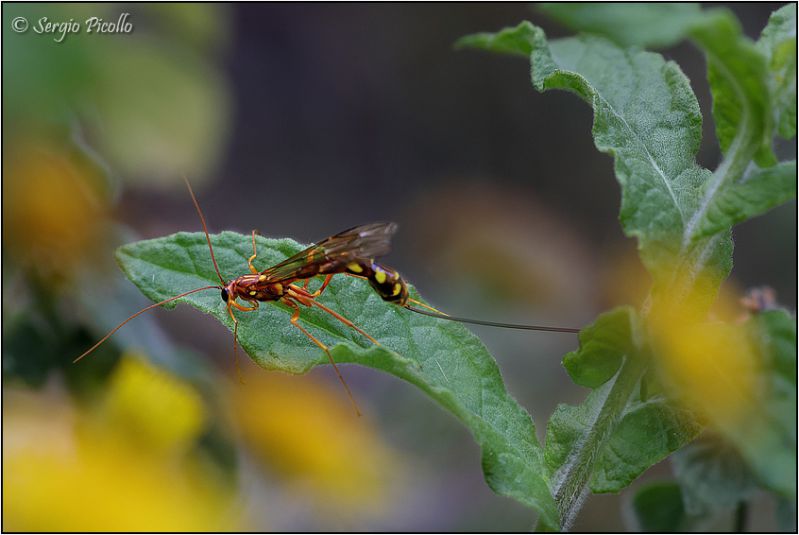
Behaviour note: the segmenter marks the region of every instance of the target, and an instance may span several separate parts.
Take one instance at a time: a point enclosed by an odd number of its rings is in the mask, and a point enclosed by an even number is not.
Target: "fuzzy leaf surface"
[[[750,420],[751,426],[747,429],[737,429],[729,434],[760,484],[792,500],[796,499],[796,482],[797,420],[796,405],[797,401],[796,318],[781,309],[761,312],[747,322],[746,327],[761,359],[760,380],[762,384],[760,395],[752,401],[753,416]]]
[[[703,187],[700,211],[688,220],[684,240],[687,245],[724,230],[733,224],[758,215],[791,197],[784,186],[765,181],[761,186],[749,187],[741,183],[746,168],[753,157],[761,166],[768,167],[777,162],[770,147],[775,128],[786,140],[796,135],[796,5],[789,4],[773,13],[757,45],[744,36],[735,17],[726,10],[701,11],[696,4],[577,4],[545,4],[544,11],[572,29],[602,35],[623,45],[653,46],[673,43],[690,36],[707,55],[709,81],[713,95],[713,113],[719,142],[724,153],[734,152]],[[718,224],[708,225],[708,220],[719,215],[706,212],[720,209],[734,211],[738,217],[722,218]],[[757,201],[737,209],[728,205],[733,197],[745,203],[748,196],[755,196]],[[704,244],[698,257],[712,256],[711,249],[718,246]]]
[[[596,453],[589,488],[596,493],[618,492],[626,487],[647,469],[691,441],[701,429],[691,412],[676,407],[662,396],[655,396],[643,401],[633,400],[626,404],[605,443]],[[594,432],[592,423],[601,412],[609,391],[608,387],[601,387],[589,395],[579,406],[559,405],[549,422],[547,430],[546,458],[551,470],[555,472],[567,463],[571,454],[587,436]]]
[[[318,300],[347,317],[382,343],[376,346],[325,313],[317,310],[303,309],[300,322],[329,347],[337,363],[355,363],[381,370],[414,384],[461,420],[467,426],[482,449],[482,465],[488,485],[499,494],[511,497],[537,510],[544,525],[554,527],[558,525],[557,511],[550,490],[541,447],[536,440],[534,425],[529,415],[506,390],[497,365],[480,340],[461,325],[416,314],[384,302],[363,280],[337,275]],[[179,233],[166,237],[129,244],[118,249],[117,259],[128,278],[151,300],[158,301],[191,289],[219,282],[211,263],[204,235],[200,233]],[[237,312],[239,340],[243,349],[263,368],[302,374],[317,365],[329,363],[325,354],[289,323],[291,309],[284,304],[262,303],[258,311],[247,313]],[[222,275],[228,279],[247,272],[247,259],[251,253],[250,237],[230,232],[211,236]],[[303,248],[291,239],[268,239],[257,237],[258,255],[255,264],[260,270],[273,265]],[[190,295],[179,300],[215,317],[229,329],[233,326],[217,289]]]
[[[790,3],[771,14],[767,25],[763,31],[757,45],[767,59],[775,122],[778,126],[778,132],[784,139],[790,139],[796,136],[796,53],[797,43],[796,36],[797,24],[796,3]]]
[[[710,200],[701,220],[696,224],[695,239],[711,236],[730,228],[734,225],[755,217],[796,197],[796,182],[797,170],[795,161],[788,161],[763,169],[756,168],[739,182],[733,183],[722,190]]]
[[[751,497],[755,490],[755,482],[751,473],[735,448],[722,437],[711,432],[706,432],[695,441],[676,452],[670,459],[682,491],[686,512],[692,515],[706,515],[718,511],[729,511],[735,508],[739,503]]]
[[[643,532],[677,532],[690,531],[690,523],[685,511],[680,486],[672,482],[655,482],[647,485],[638,490],[633,498],[631,506],[635,525],[632,530]]]
[[[591,491],[597,493],[618,492],[625,488],[646,470],[693,440],[702,429],[693,413],[674,404],[663,396],[656,396],[643,401],[633,400],[625,408],[622,417],[595,467],[591,483]]]
[[[529,56],[532,67],[532,83],[537,90],[562,89],[575,93],[593,107],[594,114],[593,137],[598,149],[614,157],[616,177],[622,188],[621,223],[626,234],[637,238],[642,261],[653,276],[656,287],[667,286],[674,281],[675,266],[686,259],[684,245],[689,226],[698,212],[705,188],[713,174],[694,163],[701,139],[702,116],[690,83],[675,63],[665,61],[661,55],[637,49],[624,49],[602,37],[584,36],[547,41],[544,31],[525,21],[518,26],[493,34],[478,34],[462,39],[459,44],[507,53],[511,45],[519,43],[514,53]],[[692,275],[717,285],[727,276],[731,267],[732,242],[729,232],[722,232],[706,243],[692,268]]]
[[[634,348],[630,346],[632,328],[631,323],[634,313],[630,307],[621,307],[600,315],[594,323],[579,332],[580,348],[576,351],[567,354],[563,360],[563,364],[573,381],[577,384],[590,388],[597,388],[613,377],[616,373],[622,362],[625,355],[633,354]]]
[[[726,157],[731,171],[727,173],[733,182],[742,175],[745,168],[753,158],[762,168],[772,165],[777,162],[771,148],[774,131],[766,61],[765,56],[752,41],[743,35],[740,24],[733,14],[726,10],[719,9],[707,12],[704,22],[691,30],[691,36],[706,53],[708,68],[708,80],[713,99],[713,114],[717,137],[722,151]]]
[[[702,11],[697,4],[620,4],[616,3],[576,4],[547,4],[542,9],[558,21],[577,31],[601,35],[623,46],[665,46],[674,44],[690,36],[707,55],[708,76],[713,97],[713,111],[717,136],[723,152],[728,152],[735,138],[739,137],[735,149],[742,152],[740,161],[748,161],[754,154],[761,166],[772,165],[776,161],[770,148],[775,122],[771,119],[765,49],[758,50],[754,43],[743,35],[738,21],[731,12],[721,9]],[[775,48],[786,46],[786,34],[790,31],[788,19],[790,14],[783,8],[769,25],[770,31],[767,36]],[[779,72],[782,90],[791,82],[784,77],[790,73],[790,55],[780,50],[775,68]],[[784,101],[788,105],[788,95],[783,95]],[[795,51],[792,65],[795,73]]]
[[[610,39],[622,46],[663,47],[673,45],[685,38],[688,28],[702,20],[703,15],[699,5],[695,3],[603,3],[597,2],[577,3],[546,3],[536,6],[543,12],[560,23],[576,31],[601,35]]]

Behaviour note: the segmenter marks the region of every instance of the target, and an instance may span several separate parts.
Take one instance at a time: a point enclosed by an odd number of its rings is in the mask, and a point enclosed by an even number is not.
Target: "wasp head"
[[[235,299],[236,293],[235,281],[231,281],[221,288],[221,296],[223,301],[227,304],[231,299]]]

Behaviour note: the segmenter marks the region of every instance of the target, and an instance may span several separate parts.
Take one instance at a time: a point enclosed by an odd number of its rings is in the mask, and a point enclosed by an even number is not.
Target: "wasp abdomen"
[[[351,263],[346,266],[347,272],[363,277],[367,279],[373,288],[383,300],[404,306],[408,299],[408,292],[407,285],[398,272],[386,266],[381,265],[373,261],[360,261]]]

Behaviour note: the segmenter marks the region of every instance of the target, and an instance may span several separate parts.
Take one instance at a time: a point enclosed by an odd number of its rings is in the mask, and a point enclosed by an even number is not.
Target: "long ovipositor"
[[[555,327],[497,322],[452,316],[443,313],[425,304],[410,298],[407,285],[399,273],[394,269],[378,263],[373,260],[352,262],[346,265],[346,272],[366,279],[383,300],[403,307],[417,313],[441,319],[463,323],[504,328],[553,332],[578,333],[580,329],[575,328]],[[428,310],[412,306],[411,302],[421,306]]]

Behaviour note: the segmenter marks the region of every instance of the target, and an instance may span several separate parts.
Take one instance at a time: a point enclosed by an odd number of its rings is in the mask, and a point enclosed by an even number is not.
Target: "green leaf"
[[[537,442],[533,423],[529,415],[506,391],[496,363],[479,340],[461,325],[416,314],[384,302],[363,280],[337,276],[318,300],[344,315],[382,343],[375,347],[360,335],[319,310],[302,309],[301,323],[330,348],[338,363],[356,363],[388,372],[417,386],[466,424],[483,451],[482,463],[487,482],[493,490],[538,510],[542,524],[551,528],[558,527],[558,514],[550,491],[541,448]],[[197,287],[218,283],[202,233],[179,233],[167,237],[133,243],[118,249],[117,258],[127,276],[150,299],[157,301]],[[240,345],[261,367],[302,374],[315,366],[328,363],[326,356],[289,322],[291,309],[283,304],[263,303],[258,311],[238,314]],[[251,254],[250,237],[225,231],[211,238],[222,275],[231,278],[246,272],[246,260]],[[258,257],[254,263],[261,268],[274,264],[301,249],[300,245],[289,239],[275,240],[258,237]],[[230,329],[232,324],[217,289],[190,295],[179,300],[212,315]]]
[[[713,98],[713,112],[718,140],[727,158],[711,177],[704,176],[697,192],[692,192],[675,183],[674,190],[686,194],[686,200],[696,206],[683,210],[683,243],[682,252],[690,265],[677,272],[697,280],[696,272],[709,268],[707,277],[719,281],[727,276],[731,249],[730,237],[722,235],[709,239],[712,235],[725,232],[731,225],[760,214],[795,195],[795,183],[788,186],[779,174],[790,169],[781,169],[769,175],[765,182],[748,184],[742,178],[752,159],[762,166],[772,166],[776,161],[771,148],[776,123],[785,137],[795,134],[795,123],[791,129],[790,120],[795,121],[795,6],[787,6],[773,15],[757,46],[742,34],[738,20],[725,9],[700,12],[692,6],[679,8],[672,5],[660,5],[660,18],[628,12],[627,5],[605,4],[571,7],[575,4],[560,4],[552,9],[561,12],[575,11],[583,14],[564,18],[569,27],[585,31],[595,31],[611,38],[617,35],[657,34],[661,27],[669,29],[675,42],[683,35],[690,36],[707,55],[709,80]],[[646,45],[653,44],[644,37],[630,44]],[[653,4],[639,7],[642,12],[656,11]],[[719,218],[718,210],[732,213],[731,217]],[[779,116],[772,117],[771,105]],[[588,19],[590,14],[596,15],[593,23]]]
[[[725,173],[735,179],[740,177],[752,158],[763,168],[777,162],[771,148],[774,129],[770,106],[769,88],[767,83],[766,58],[750,39],[743,35],[738,21],[733,14],[725,10],[708,11],[703,23],[695,27],[691,33],[693,38],[706,53],[708,66],[708,79],[713,99],[713,114],[717,135],[722,151],[727,157],[731,172]],[[708,187],[714,188],[712,181]]]
[[[797,367],[796,354],[796,319],[784,310],[768,310],[760,313],[750,320],[764,356],[774,379],[778,378],[787,382],[792,386],[796,386]]]
[[[656,482],[643,487],[637,492],[632,501],[632,508],[637,525],[634,531],[651,532],[678,532],[688,529],[686,514],[679,485],[672,482]]]
[[[675,453],[671,458],[675,475],[682,489],[684,504],[688,513],[694,515],[706,515],[721,511],[731,511],[741,502],[749,499],[755,491],[755,481],[745,462],[735,448],[720,435],[707,431],[701,437]]]
[[[795,161],[781,163],[765,169],[756,168],[740,182],[731,184],[710,200],[707,208],[703,213],[702,219],[696,224],[695,239],[710,236],[728,229],[734,225],[762,214],[775,207],[796,197],[796,180],[797,170]]]
[[[701,11],[698,4],[684,4],[664,3],[658,4],[568,3],[545,5],[542,9],[553,18],[575,30],[601,35],[623,46],[669,46],[689,36],[706,52],[717,136],[723,152],[728,152],[735,138],[739,136],[735,149],[741,153],[740,162],[748,162],[754,155],[761,166],[772,165],[776,160],[771,150],[774,123],[770,116],[766,68],[765,44],[760,50],[742,34],[739,23],[732,13],[725,10]],[[774,68],[784,93],[780,97],[786,105],[795,104],[795,9],[792,29],[790,25],[790,12],[784,8],[776,13],[767,36],[775,49],[781,47]],[[793,75],[791,75],[791,56],[787,49],[791,44],[786,40],[793,29]],[[789,86],[792,82],[794,98],[790,97]]]
[[[655,279],[654,295],[701,295],[707,308],[731,268],[732,243],[729,226],[761,213],[795,195],[795,185],[786,179],[791,163],[769,172],[744,174],[753,159],[764,167],[776,163],[770,146],[773,133],[765,55],[742,34],[737,20],[726,10],[699,12],[695,7],[661,6],[663,23],[675,39],[683,32],[689,34],[707,54],[718,137],[726,158],[713,174],[693,163],[701,137],[701,114],[688,82],[675,64],[664,61],[661,56],[634,49],[624,50],[598,37],[578,37],[547,42],[542,30],[526,22],[495,34],[479,34],[461,39],[458,44],[530,56],[533,83],[539,91],[555,88],[573,91],[593,106],[595,117],[593,132],[597,148],[614,156],[616,175],[622,187],[621,221],[627,235],[638,237],[642,260]],[[633,11],[615,4],[579,5],[568,4],[544,8],[560,15],[572,27],[614,35],[613,26],[643,28],[650,6],[637,6]],[[786,41],[777,37],[790,32],[787,9],[777,14],[761,42]],[[780,66],[789,64],[790,57],[781,57]],[[643,37],[636,43],[648,44]]]
[[[630,345],[631,337],[631,322],[635,312],[629,307],[620,307],[600,315],[593,324],[581,330],[579,335],[580,343],[579,349],[566,355],[563,360],[563,364],[573,381],[577,384],[590,388],[597,388],[613,377],[621,364],[624,356],[632,353],[633,349]]]
[[[796,319],[781,309],[759,313],[746,323],[746,327],[761,359],[760,379],[762,386],[759,398],[753,400],[748,429],[737,428],[727,431],[727,436],[732,439],[751,469],[762,485],[790,499],[796,500],[796,451],[797,445],[796,406],[797,400]]]
[[[507,28],[495,33],[478,33],[462,37],[456,41],[455,48],[479,48],[493,52],[524,56],[528,57],[533,50],[537,28],[529,22],[525,21],[513,28]]]
[[[625,488],[648,468],[664,459],[694,439],[702,429],[693,413],[676,405],[662,396],[651,398],[644,402],[637,401],[629,404],[596,465],[591,483],[591,490],[596,493],[618,492]]]
[[[742,180],[744,171],[759,153],[759,162],[773,164],[770,148],[772,130],[768,112],[768,89],[765,84],[765,61],[762,54],[740,32],[737,22],[728,12],[716,10],[691,24],[691,34],[708,52],[722,145],[728,150],[726,159],[713,174],[697,166],[694,160],[701,137],[701,114],[689,83],[675,63],[665,61],[660,55],[635,49],[625,50],[601,38],[581,36],[548,42],[542,30],[526,22],[495,34],[480,34],[463,38],[458,44],[530,56],[533,85],[540,91],[556,88],[573,91],[594,108],[593,136],[598,149],[615,157],[615,172],[622,189],[621,221],[626,234],[638,238],[641,258],[655,281],[654,296],[693,295],[706,309],[712,302],[720,284],[730,272],[732,261],[731,225],[757,215],[795,195],[795,186],[785,179],[791,164],[786,163],[771,171],[751,174]]]
[[[763,31],[757,45],[767,59],[769,76],[768,80],[771,90],[775,122],[778,126],[778,132],[784,139],[792,139],[796,134],[796,51],[797,43],[796,39],[797,19],[795,3],[790,3],[771,14],[767,25]]]
[[[656,285],[667,287],[675,279],[675,266],[685,258],[684,234],[699,206],[704,186],[711,176],[710,172],[697,166],[694,160],[701,140],[702,116],[690,83],[675,63],[666,61],[659,54],[633,49],[623,49],[603,38],[586,36],[556,40],[548,43],[542,30],[526,22],[514,28],[504,30],[494,39],[484,34],[463,39],[461,44],[505,51],[514,43],[518,43],[517,53],[525,53],[531,46],[532,82],[537,90],[563,89],[573,92],[590,104],[594,111],[593,135],[597,149],[612,155],[615,160],[615,174],[622,187],[621,221],[626,234],[638,238],[641,258],[653,277]],[[727,275],[731,266],[731,241],[728,233],[717,237],[699,254],[691,272],[719,284]]]
[[[598,2],[584,3],[577,3],[545,3],[538,6],[541,11],[566,26],[577,31],[602,35],[622,46],[663,47],[673,45],[685,38],[689,28],[702,19],[703,15],[698,3],[602,3]]]

